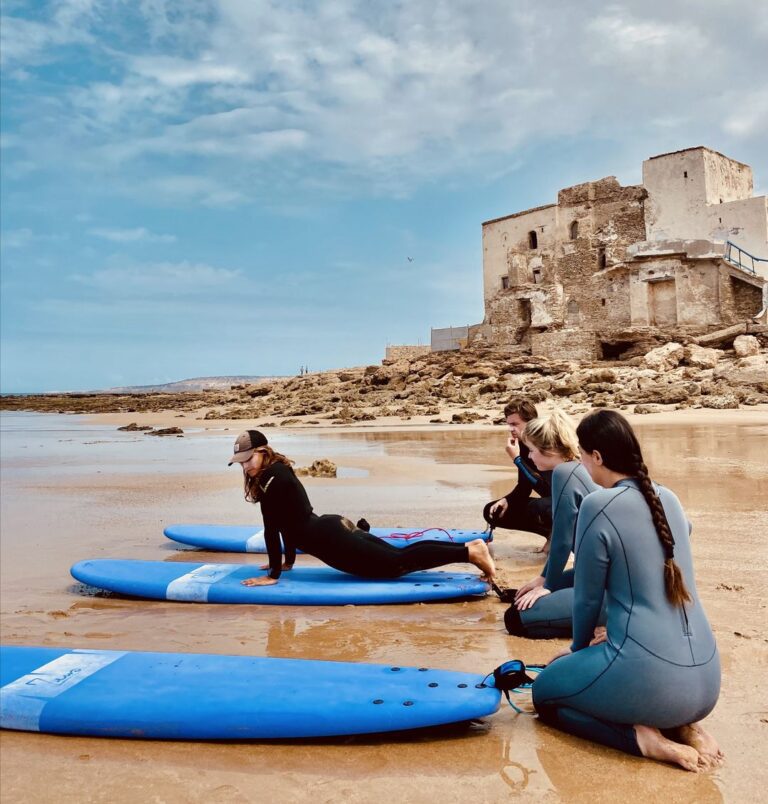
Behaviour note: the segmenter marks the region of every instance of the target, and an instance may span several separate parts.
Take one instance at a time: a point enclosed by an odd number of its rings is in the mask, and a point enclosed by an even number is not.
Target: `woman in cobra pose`
[[[714,709],[720,690],[720,665],[716,643],[695,588],[689,537],[690,525],[675,494],[651,482],[636,436],[628,422],[615,411],[600,410],[587,415],[577,428],[583,463],[601,489],[583,500],[577,524],[572,646],[541,672],[533,686],[533,702],[543,721],[564,731],[640,756],[671,762],[691,771],[714,766],[724,757],[715,740],[698,723]],[[592,638],[604,595],[607,609],[607,634]]]
[[[532,638],[568,637],[571,633],[573,605],[573,570],[566,570],[565,566],[574,546],[575,526],[580,505],[585,497],[598,488],[583,465],[579,461],[579,449],[575,427],[568,415],[556,408],[548,417],[537,418],[527,423],[521,437],[530,450],[530,458],[540,471],[552,471],[552,519],[553,523],[549,556],[540,574],[517,590],[514,601],[505,614],[505,624],[510,634]]]
[[[465,544],[423,541],[400,548],[392,546],[355,526],[349,519],[336,515],[319,516],[314,513],[304,487],[292,470],[291,461],[270,447],[265,436],[260,431],[250,430],[241,434],[235,442],[234,455],[229,464],[239,463],[242,467],[246,500],[261,505],[269,564],[261,568],[270,570],[268,574],[243,581],[246,586],[277,584],[282,570],[292,570],[297,548],[316,557],[335,569],[366,578],[391,578],[456,562],[472,563],[481,570],[484,579],[491,580],[496,571],[487,546],[481,538]]]

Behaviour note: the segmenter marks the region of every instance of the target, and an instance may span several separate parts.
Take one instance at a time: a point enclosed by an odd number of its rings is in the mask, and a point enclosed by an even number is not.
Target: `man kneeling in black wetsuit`
[[[528,448],[519,438],[527,422],[537,418],[536,406],[529,400],[515,397],[504,407],[504,415],[510,431],[505,450],[518,469],[518,482],[514,489],[505,496],[486,505],[483,511],[484,518],[491,528],[499,527],[536,533],[548,540],[543,549],[547,549],[552,527],[551,472],[539,472],[530,459]],[[530,497],[534,490],[539,497]]]

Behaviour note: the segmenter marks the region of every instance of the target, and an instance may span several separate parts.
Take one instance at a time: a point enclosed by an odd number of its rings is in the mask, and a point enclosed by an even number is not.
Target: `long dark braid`
[[[620,413],[608,410],[597,410],[587,415],[578,426],[577,432],[582,450],[589,452],[599,451],[605,465],[609,470],[635,478],[651,513],[653,524],[664,552],[664,577],[667,599],[674,605],[681,605],[692,600],[679,567],[674,560],[675,543],[660,499],[653,486],[644,462],[640,445],[630,424]]]

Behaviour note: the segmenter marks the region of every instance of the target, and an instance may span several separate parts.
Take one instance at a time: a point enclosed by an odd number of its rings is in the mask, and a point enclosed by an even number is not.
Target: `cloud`
[[[241,275],[240,271],[214,267],[204,263],[193,263],[185,261],[175,263],[169,262],[149,263],[145,264],[111,265],[88,274],[71,274],[69,280],[91,289],[111,295],[159,297],[169,293],[186,296],[201,294],[206,294],[231,287]]]
[[[127,229],[103,228],[94,228],[89,230],[89,233],[97,237],[120,243],[142,242],[163,243],[170,243],[175,242],[177,238],[173,235],[165,234],[155,234],[142,227]]]
[[[22,228],[3,232],[0,241],[5,248],[14,249],[20,249],[29,245],[34,240],[34,234],[32,230],[28,228]]]
[[[137,57],[131,61],[131,69],[138,75],[152,79],[162,85],[171,88],[188,87],[200,84],[226,85],[231,84],[247,84],[252,78],[249,72],[234,65],[219,62],[213,53],[205,53],[197,60],[175,58],[167,56]]]
[[[81,23],[90,17],[97,4],[96,0],[62,0],[51,7],[53,13],[44,21],[28,19],[21,16],[4,15],[0,20],[0,62],[4,65],[23,64],[27,66],[44,64],[57,59],[61,47],[73,44],[85,44],[93,41],[89,32]]]
[[[57,12],[11,23],[19,38],[11,55],[20,68],[31,69],[40,61],[66,57],[67,47],[80,48],[83,80],[49,84],[42,120],[38,101],[20,99],[28,159],[46,159],[58,169],[115,171],[128,184],[135,174],[164,186],[167,197],[210,205],[235,204],[257,195],[273,199],[277,188],[331,191],[353,188],[399,196],[436,177],[497,174],[529,149],[598,136],[634,153],[634,143],[648,141],[647,154],[703,142],[723,150],[729,140],[754,143],[760,135],[764,112],[733,116],[725,124],[712,116],[712,98],[727,97],[730,109],[753,109],[756,67],[765,60],[768,26],[764,5],[738,0],[726,7],[719,3],[676,4],[654,0],[607,4],[592,0],[580,4],[458,0],[449,4],[423,1],[373,5],[349,1],[318,4],[287,4],[271,0],[217,0],[183,3],[170,0],[140,0],[109,16],[95,0],[69,1]],[[183,198],[173,189],[194,176],[203,176],[201,188]]]

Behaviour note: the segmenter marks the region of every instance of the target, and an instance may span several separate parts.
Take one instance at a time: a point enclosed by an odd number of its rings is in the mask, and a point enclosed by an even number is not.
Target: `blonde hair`
[[[527,423],[521,436],[522,440],[529,446],[533,445],[543,452],[556,453],[567,461],[578,460],[580,456],[578,440],[574,423],[568,415],[558,408],[554,408],[551,414],[534,419]]]

